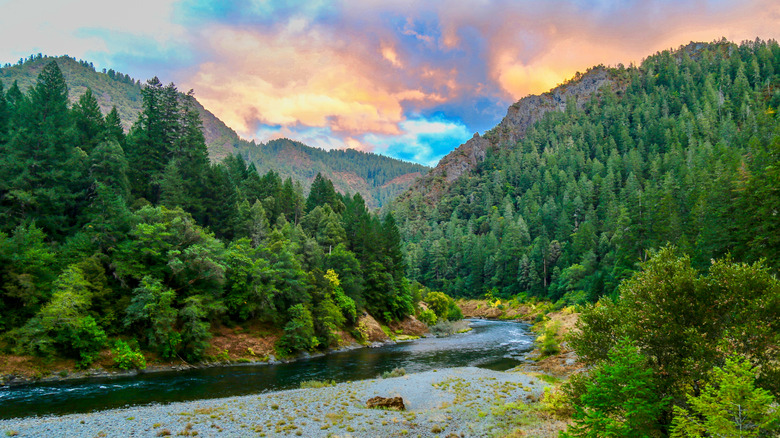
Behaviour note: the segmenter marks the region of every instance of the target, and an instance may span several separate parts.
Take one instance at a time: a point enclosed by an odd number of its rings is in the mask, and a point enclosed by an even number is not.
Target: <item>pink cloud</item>
[[[656,51],[676,47],[692,40],[710,41],[724,36],[733,40],[780,37],[780,3],[764,0],[744,2],[618,2],[518,1],[500,0],[476,2],[377,2],[347,2],[326,21],[297,14],[265,26],[208,24],[197,30],[208,60],[196,66],[184,82],[186,88],[195,88],[204,104],[245,136],[254,136],[259,125],[279,125],[294,135],[301,127],[326,128],[338,141],[320,143],[328,147],[342,145],[364,149],[374,147],[357,138],[369,133],[384,136],[404,136],[401,124],[416,113],[455,105],[466,106],[484,97],[509,103],[528,94],[544,92],[591,66],[637,63]],[[487,129],[498,121],[498,115],[479,129]]]

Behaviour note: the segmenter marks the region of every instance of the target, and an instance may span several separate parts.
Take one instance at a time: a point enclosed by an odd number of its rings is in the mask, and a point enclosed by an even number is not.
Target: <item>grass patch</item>
[[[399,377],[404,376],[407,374],[404,368],[395,368],[391,371],[387,371],[383,373],[382,372],[381,378],[385,379],[388,378]]]
[[[334,380],[328,381],[311,380],[307,381],[300,382],[300,389],[315,388],[320,388],[334,386],[337,384]]]

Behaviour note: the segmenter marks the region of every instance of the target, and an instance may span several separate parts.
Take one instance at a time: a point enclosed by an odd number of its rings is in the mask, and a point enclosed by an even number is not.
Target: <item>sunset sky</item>
[[[326,149],[350,147],[431,165],[477,132],[482,133],[498,124],[509,105],[525,95],[544,92],[590,66],[638,63],[649,54],[695,41],[710,41],[724,37],[734,41],[780,38],[780,4],[777,0],[699,1],[561,1],[453,1],[292,1],[140,0],[117,2],[102,0],[0,0],[0,63],[14,62],[31,54],[68,55],[93,62],[97,68],[112,68],[142,80],[157,75],[164,82],[175,82],[180,90],[194,89],[197,99],[245,138],[263,141],[284,136]]]

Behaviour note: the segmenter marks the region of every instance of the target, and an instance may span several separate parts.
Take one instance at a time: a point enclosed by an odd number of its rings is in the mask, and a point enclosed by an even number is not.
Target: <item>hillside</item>
[[[776,42],[749,42],[738,45],[725,41],[696,43],[650,56],[638,66],[612,68],[596,67],[543,95],[525,97],[510,107],[503,121],[483,136],[476,136],[455,150],[388,208],[394,212],[403,234],[409,278],[456,296],[479,296],[489,291],[500,297],[519,293],[576,303],[614,294],[620,281],[631,275],[652,251],[671,243],[690,257],[698,270],[728,253],[738,261],[754,261],[764,257],[775,270],[780,256],[777,162],[780,152],[780,122],[776,113],[780,104],[780,48]]]
[[[213,162],[220,161],[230,154],[238,154],[255,165],[261,171],[275,170],[283,177],[290,177],[300,182],[307,189],[318,172],[331,179],[338,190],[345,193],[360,192],[369,207],[376,208],[405,190],[419,176],[428,172],[427,167],[378,155],[351,150],[326,151],[288,140],[275,140],[265,144],[246,141],[196,100],[194,102],[203,124],[203,130],[210,158]],[[114,105],[116,107],[126,132],[138,118],[142,102],[141,90],[143,83],[124,74],[110,70],[103,72],[96,71],[91,63],[64,56],[56,58],[68,86],[70,102],[76,102],[89,87],[95,95],[103,114],[107,114]],[[13,65],[7,64],[0,70],[0,80],[7,90],[15,80],[23,93],[34,84],[41,70],[52,58],[38,54]]]
[[[228,349],[219,339],[225,327],[271,327],[272,331],[254,337],[269,339],[261,345],[280,356],[327,349],[349,339],[369,341],[368,332],[358,330],[364,313],[375,315],[387,326],[414,313],[414,295],[403,275],[400,235],[392,215],[382,218],[368,209],[362,197],[338,194],[330,180],[317,174],[307,197],[301,184],[272,171],[262,175],[236,155],[211,164],[194,98],[152,79],[143,90],[143,109],[135,125],[126,136],[114,111],[103,117],[94,93],[86,93],[75,103],[70,103],[67,82],[56,61],[49,60],[25,94],[13,86],[0,95],[0,365],[18,362],[3,355],[75,360],[82,369],[110,353],[119,368],[144,368],[147,359],[206,361]],[[237,350],[243,355],[265,354],[256,343]],[[377,171],[373,178],[392,185],[390,177]]]
[[[601,65],[567,83],[541,95],[531,95],[523,98],[508,108],[507,114],[497,126],[482,136],[478,134],[442,158],[435,168],[424,177],[416,181],[412,187],[400,197],[407,198],[413,194],[420,193],[429,204],[435,204],[454,182],[463,175],[475,170],[478,164],[485,160],[489,150],[504,147],[510,147],[523,137],[528,129],[550,111],[564,111],[568,102],[573,102],[578,108],[582,108],[589,98],[603,86],[615,86],[614,75]]]

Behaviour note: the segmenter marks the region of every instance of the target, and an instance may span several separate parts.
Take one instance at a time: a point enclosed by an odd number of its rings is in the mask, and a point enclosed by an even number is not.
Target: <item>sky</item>
[[[214,0],[138,0],[118,2],[107,0],[0,0],[0,63],[13,63],[31,54],[68,55],[145,80],[157,75],[164,83],[174,82],[181,91],[193,89],[199,101],[244,138],[262,141],[285,137],[326,149],[349,147],[430,165],[478,132],[483,133],[501,121],[509,105],[527,95],[542,93],[594,65],[637,64],[651,54],[695,41],[780,39],[780,3],[776,0],[643,0],[447,0],[338,1]]]

